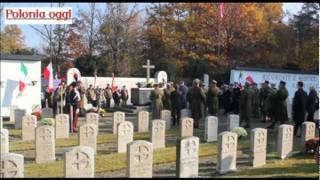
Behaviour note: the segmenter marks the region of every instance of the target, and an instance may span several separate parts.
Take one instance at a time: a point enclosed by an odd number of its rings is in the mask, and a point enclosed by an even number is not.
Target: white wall
[[[126,89],[128,90],[129,94],[128,104],[131,104],[131,93],[130,89],[133,88],[137,88],[137,85],[135,85],[139,82],[146,82],[146,78],[138,78],[120,77],[115,77],[114,81],[114,85],[121,89],[123,85],[126,85]],[[105,88],[109,83],[111,88],[112,81],[112,77],[97,77],[96,82],[96,87],[98,86],[101,88]],[[86,88],[91,84],[94,85],[94,77],[81,77],[81,80]],[[151,81],[154,81],[154,78],[150,78]]]
[[[1,106],[1,116],[7,117],[10,116],[10,105],[16,105],[20,108],[26,109],[26,113],[29,114],[32,112],[32,105],[38,104],[41,105],[41,61],[23,61],[5,60],[1,59],[0,64],[1,75],[0,78],[1,82],[5,83],[0,87],[1,101],[0,100]],[[28,70],[27,80],[27,84],[25,89],[23,92],[22,96],[18,96],[19,90],[19,84],[18,84],[20,77],[20,69],[21,63],[24,63]],[[34,87],[31,82],[31,81],[37,81]]]
[[[293,103],[292,102],[293,98],[296,91],[297,90],[296,85],[298,81],[302,81],[304,84],[304,89],[308,94],[310,86],[314,86],[316,90],[319,94],[319,75],[305,74],[288,73],[270,72],[249,71],[245,70],[231,70],[230,81],[230,83],[237,82],[239,81],[239,75],[241,71],[242,73],[242,77],[240,80],[241,84],[245,84],[245,79],[249,74],[258,85],[260,88],[260,83],[264,82],[266,80],[270,81],[269,82],[269,86],[271,83],[275,83],[277,88],[278,88],[279,83],[281,79],[282,80],[286,82],[286,87],[289,93],[289,98],[288,96],[289,104]]]

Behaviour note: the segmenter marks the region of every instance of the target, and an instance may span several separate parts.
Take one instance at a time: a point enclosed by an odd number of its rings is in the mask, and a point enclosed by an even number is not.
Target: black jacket
[[[293,120],[296,122],[303,122],[305,118],[306,111],[307,99],[307,93],[302,89],[300,89],[296,91],[295,94],[293,101],[292,108],[293,116]]]

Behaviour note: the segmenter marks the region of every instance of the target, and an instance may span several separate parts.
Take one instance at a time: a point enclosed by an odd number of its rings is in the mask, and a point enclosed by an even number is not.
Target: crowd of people
[[[283,124],[288,122],[288,114],[287,110],[288,92],[286,88],[286,82],[281,80],[277,89],[275,84],[270,85],[267,80],[260,84],[260,88],[258,88],[258,84],[254,82],[253,83],[247,82],[243,85],[236,82],[232,84],[222,84],[219,89],[216,81],[213,80],[210,87],[207,89],[199,79],[195,79],[192,84],[192,87],[187,87],[182,81],[178,84],[171,82],[167,83],[165,88],[163,84],[154,84],[154,90],[150,96],[153,108],[153,119],[159,119],[161,110],[166,109],[171,110],[173,126],[179,126],[179,120],[181,116],[180,111],[186,108],[190,109],[194,123],[195,128],[199,128],[199,120],[203,120],[207,115],[218,116],[219,109],[223,109],[225,114],[239,114],[241,126],[250,129],[253,119],[258,119],[264,123],[271,123],[268,129],[274,129],[277,122]],[[292,118],[295,124],[294,129],[295,136],[304,121],[315,121],[313,116],[319,105],[319,99],[314,87],[310,87],[308,96],[303,87],[303,82],[297,82],[297,89],[292,104]]]

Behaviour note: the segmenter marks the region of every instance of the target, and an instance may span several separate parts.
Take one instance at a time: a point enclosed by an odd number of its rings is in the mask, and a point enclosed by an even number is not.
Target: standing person
[[[229,113],[231,111],[232,107],[233,97],[230,89],[228,85],[226,83],[224,86],[223,95],[223,99],[224,113],[225,115]]]
[[[211,115],[216,116],[218,115],[219,107],[219,96],[218,98],[220,91],[218,87],[217,88],[217,83],[214,79],[212,82],[212,85],[208,91],[207,96],[207,98],[208,110]]]
[[[279,88],[274,95],[273,98],[272,106],[274,106],[273,110],[274,112],[274,117],[271,119],[273,120],[272,124],[268,127],[267,128],[273,129],[277,121],[280,121],[280,124],[283,124],[287,122],[288,121],[287,104],[286,99],[287,101],[288,96],[288,92],[285,86],[286,83],[284,81],[280,81],[279,86]]]
[[[84,101],[86,90],[82,82],[83,81],[77,81],[77,84],[78,90],[80,94],[80,100],[79,111],[79,115],[84,116],[85,114],[84,103],[85,105],[85,99]]]
[[[240,123],[242,124],[245,122],[246,125],[243,127],[247,128],[250,128],[251,123],[252,107],[252,101],[253,93],[248,82],[246,82],[244,88],[241,92],[240,99]]]
[[[48,108],[52,108],[52,96],[51,98],[52,94],[50,91],[48,86],[46,86],[45,91],[45,96],[44,94],[45,98],[45,107]]]
[[[121,93],[122,105],[127,105],[127,101],[129,97],[128,92],[128,90],[127,90],[125,85],[124,84],[122,91],[121,89]]]
[[[257,85],[258,84],[254,82],[253,85],[252,89],[253,91],[252,103],[253,107],[252,110],[253,108],[253,117],[255,118],[259,118],[259,90]]]
[[[316,92],[314,87],[312,85],[310,88],[309,94],[307,100],[307,111],[308,115],[306,120],[308,121],[312,121],[313,123],[314,119],[314,114],[317,109],[318,109],[317,104],[319,101],[319,99],[317,95],[317,92]]]
[[[185,82],[181,81],[179,87],[179,91],[181,92],[182,100],[181,109],[186,109],[187,107],[187,99],[188,87],[183,83]]]
[[[174,90],[173,86],[172,88],[172,83],[170,82],[166,85],[168,86],[164,89],[163,104],[164,109],[170,110],[172,106],[171,103],[172,103],[171,101],[171,97],[170,99],[171,94]]]
[[[302,123],[303,123],[305,119],[306,109],[307,98],[307,94],[303,89],[303,82],[300,81],[297,83],[297,87],[298,89],[295,93],[292,106],[293,120],[295,122],[294,129],[294,135],[296,135],[299,128],[300,128],[300,131],[302,127]]]
[[[229,111],[233,110],[234,115],[235,114],[239,114],[239,108],[241,92],[241,84],[237,83],[235,83],[233,89],[232,88],[232,86],[230,86],[230,90],[229,94],[231,95],[231,102],[229,102],[230,104],[231,109]],[[231,90],[232,89],[232,93]]]
[[[171,94],[170,97],[172,104],[171,102],[172,119],[173,119],[172,124],[174,126],[179,126],[179,122],[181,117],[182,101],[183,101],[182,92],[179,87],[175,84],[173,86],[174,89]]]
[[[106,86],[104,93],[106,100],[106,108],[110,108],[112,96],[112,91],[110,85],[111,84],[107,84],[107,88]]]
[[[66,85],[64,81],[61,81],[58,88],[56,90],[54,96],[54,98],[57,104],[56,105],[57,112],[55,113],[59,113],[58,112],[61,114],[64,112],[61,112],[61,107],[63,110],[63,107],[65,103],[65,97],[66,89]]]
[[[116,90],[114,91],[112,97],[113,95],[113,99],[114,101],[115,107],[119,107],[121,98],[121,95],[120,90]]]
[[[260,122],[266,123],[267,121],[266,105],[267,103],[266,104],[267,96],[268,98],[270,91],[271,93],[271,88],[269,86],[269,81],[265,80],[263,84],[262,82],[262,87],[260,91],[260,103],[262,115],[262,121]]]
[[[73,115],[72,113],[73,119],[73,123],[74,124],[70,125],[70,131],[72,127],[73,128],[73,132],[77,133],[76,132],[78,131],[77,126],[78,116],[80,104],[80,94],[78,90],[77,89],[77,84],[76,82],[72,82],[70,86],[69,85],[69,90],[67,95],[66,98],[66,111],[69,115],[69,117],[71,117],[71,113],[70,108],[72,106]],[[70,120],[71,122],[71,119]]]
[[[87,88],[87,93],[86,93],[87,95],[88,103],[92,104],[94,107],[97,107],[97,103],[96,94],[94,88],[93,89],[92,84],[90,84],[88,90]]]
[[[205,104],[206,98],[206,96],[200,86],[200,81],[199,79],[195,79],[193,82],[193,86],[189,91],[187,95],[187,96],[189,103],[189,109],[191,109],[192,117],[194,120],[194,128],[198,128],[199,126],[199,121],[202,117],[203,119],[202,109]]]
[[[152,119],[160,119],[161,112],[163,108],[162,98],[163,96],[163,90],[162,92],[159,88],[159,86],[158,84],[154,84],[154,89],[151,93],[150,95],[150,99],[152,102]]]
[[[274,106],[275,100],[275,95],[277,91],[274,87],[269,89],[269,92],[265,101],[265,110],[264,110],[266,114],[266,122],[273,122],[273,121],[275,117],[275,104]]]

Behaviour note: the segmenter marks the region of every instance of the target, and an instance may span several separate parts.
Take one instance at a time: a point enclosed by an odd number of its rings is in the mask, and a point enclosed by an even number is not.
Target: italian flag
[[[44,69],[43,74],[44,78],[48,81],[49,81],[49,88],[50,92],[53,92],[54,91],[53,78],[53,74],[52,63],[50,62],[48,66]]]
[[[25,89],[26,85],[26,78],[28,74],[28,70],[24,63],[21,63],[20,69],[20,73],[19,88],[19,92],[21,92]]]

